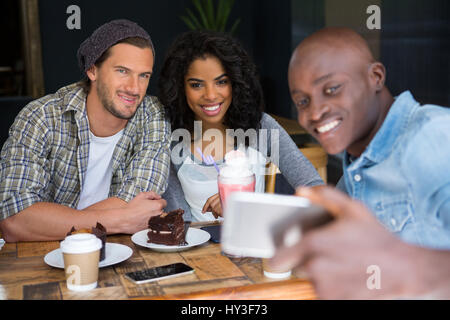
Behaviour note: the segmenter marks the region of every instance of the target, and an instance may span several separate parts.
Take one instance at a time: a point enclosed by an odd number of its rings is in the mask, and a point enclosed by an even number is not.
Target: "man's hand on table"
[[[319,204],[335,216],[335,220],[327,225],[304,234],[302,240],[292,247],[279,249],[276,255],[270,262],[275,266],[285,266],[293,269],[295,274],[300,275],[306,273],[313,284],[320,299],[380,299],[402,297],[413,297],[430,294],[450,297],[449,287],[450,275],[450,251],[440,251],[422,248],[404,243],[383,227],[363,204],[350,198],[332,187],[315,187],[313,188],[298,188],[296,195],[309,198],[313,203]]]
[[[167,204],[166,200],[162,199],[161,196],[152,191],[147,192],[143,192],[139,194],[127,204],[127,216],[125,220],[127,220],[129,225],[124,227],[125,229],[123,233],[127,233],[131,234],[148,228],[148,222],[150,217],[158,215],[162,213]]]

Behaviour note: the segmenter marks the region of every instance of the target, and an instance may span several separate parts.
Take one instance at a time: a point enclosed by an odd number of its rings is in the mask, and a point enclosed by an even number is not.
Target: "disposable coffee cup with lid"
[[[263,272],[264,276],[268,278],[277,279],[285,279],[291,277],[292,271],[290,270],[283,269],[279,269],[269,266],[269,262],[268,264],[269,259],[263,258],[262,260]]]
[[[60,248],[63,255],[67,286],[69,290],[80,291],[85,291],[93,289],[97,287],[99,264],[100,250],[102,246],[102,242],[95,235],[87,233],[81,233],[68,236],[60,243]]]

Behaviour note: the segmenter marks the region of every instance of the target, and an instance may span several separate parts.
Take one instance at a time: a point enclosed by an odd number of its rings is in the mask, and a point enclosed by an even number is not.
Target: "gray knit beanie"
[[[149,41],[154,56],[155,58],[155,52],[153,44],[149,35],[144,29],[134,22],[124,19],[117,19],[104,24],[94,31],[91,36],[84,41],[80,46],[77,52],[77,56],[80,69],[85,73],[100,57],[103,53],[118,42],[127,38],[134,37],[138,37],[143,38]]]

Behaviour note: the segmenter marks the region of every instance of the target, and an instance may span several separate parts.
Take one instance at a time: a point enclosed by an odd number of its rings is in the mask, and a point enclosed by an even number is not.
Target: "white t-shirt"
[[[189,204],[192,216],[192,221],[209,221],[216,220],[211,212],[201,213],[202,209],[208,198],[218,193],[218,185],[217,178],[218,174],[214,166],[200,165],[192,161],[191,157],[186,157],[177,174],[179,180],[182,187],[186,202]],[[264,172],[266,159],[260,152],[255,150],[252,148],[248,148],[247,152],[252,164],[251,168],[255,175],[255,192],[264,192],[265,187]],[[224,164],[218,164],[220,169]],[[222,218],[218,217],[220,221]]]
[[[122,130],[112,136],[108,137],[97,137],[90,132],[90,144],[89,151],[88,166],[77,209],[81,210],[93,204],[108,198],[112,175],[112,158],[116,144],[117,144],[123,134],[123,130]]]

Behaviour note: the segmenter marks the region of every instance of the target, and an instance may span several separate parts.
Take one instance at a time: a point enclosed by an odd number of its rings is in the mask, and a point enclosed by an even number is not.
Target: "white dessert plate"
[[[125,245],[114,243],[106,243],[105,259],[99,262],[99,268],[110,266],[122,262],[126,260],[133,254],[133,250],[129,247]],[[64,262],[61,250],[58,248],[48,253],[44,258],[45,263],[53,267],[58,268],[64,268]]]
[[[210,234],[203,230],[195,228],[189,228],[185,239],[188,245],[180,246],[170,246],[152,243],[148,243],[148,238],[147,234],[150,229],[143,230],[136,233],[132,235],[131,240],[136,244],[156,251],[163,252],[174,252],[187,250],[191,248],[202,244],[206,242],[210,239]]]

